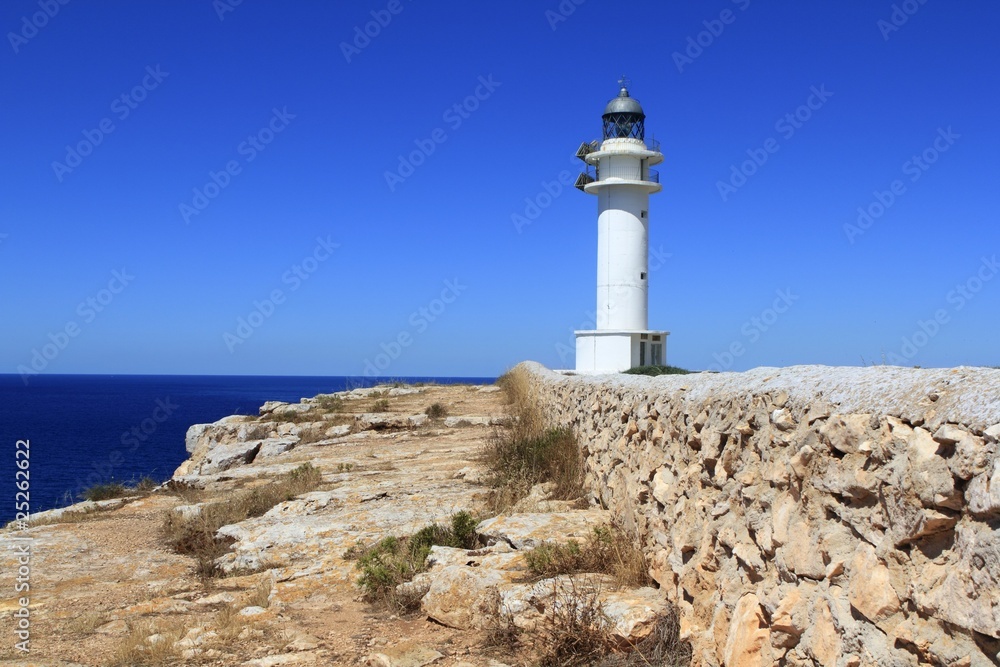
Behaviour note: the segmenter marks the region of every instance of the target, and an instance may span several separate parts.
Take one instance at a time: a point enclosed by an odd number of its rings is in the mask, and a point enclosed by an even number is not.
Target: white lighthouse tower
[[[666,331],[648,329],[648,249],[649,195],[660,191],[659,174],[650,168],[664,161],[656,143],[645,141],[645,115],[639,102],[630,96],[627,79],[622,77],[619,95],[608,103],[603,115],[603,140],[582,144],[576,155],[589,166],[576,182],[576,188],[598,197],[597,300],[596,329],[576,331],[576,371],[583,373],[604,373],[619,372],[637,366],[666,364]]]

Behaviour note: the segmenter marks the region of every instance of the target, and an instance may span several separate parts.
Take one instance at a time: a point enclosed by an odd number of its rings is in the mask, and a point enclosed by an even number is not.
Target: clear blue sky
[[[907,2],[778,3],[748,0],[683,3],[602,1],[490,3],[415,0],[348,2],[9,0],[0,8],[3,148],[0,181],[0,373],[36,364],[45,373],[360,374],[383,353],[382,375],[495,375],[524,358],[571,368],[572,328],[589,328],[595,302],[596,198],[565,187],[549,200],[544,185],[581,166],[571,157],[580,142],[598,137],[602,110],[625,72],[667,159],[660,169],[664,188],[651,202],[650,246],[666,256],[651,265],[650,325],[671,330],[669,362],[691,368],[896,361],[912,365],[1000,364],[1000,277],[990,263],[1000,251],[1000,134],[997,130],[1000,4],[984,0]],[[859,221],[859,206],[879,215]]]

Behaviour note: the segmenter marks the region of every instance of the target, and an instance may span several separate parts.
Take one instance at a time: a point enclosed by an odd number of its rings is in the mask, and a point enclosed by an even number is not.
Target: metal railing
[[[591,180],[589,182],[601,181],[600,171],[595,165],[588,165],[582,173]],[[622,179],[625,180],[640,180],[644,182],[660,183],[660,174],[658,170],[652,169],[648,169],[646,178],[644,179],[639,178],[633,179]],[[612,176],[609,178],[620,178],[620,176]]]

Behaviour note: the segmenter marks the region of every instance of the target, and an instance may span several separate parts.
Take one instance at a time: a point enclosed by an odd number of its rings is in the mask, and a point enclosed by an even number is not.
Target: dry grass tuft
[[[583,544],[572,539],[564,544],[544,543],[524,553],[529,570],[538,578],[549,578],[565,574],[594,573],[611,575],[620,588],[649,586],[654,584],[649,576],[645,557],[639,544],[618,527],[597,527]]]
[[[495,594],[482,609],[490,621],[486,629],[484,647],[500,651],[509,660],[515,654],[521,662],[542,667],[686,667],[690,665],[692,654],[690,644],[679,640],[679,626],[676,613],[672,612],[660,620],[648,636],[635,644],[624,644],[612,634],[611,624],[600,604],[600,589],[571,579],[558,584],[553,582],[554,599],[543,621],[532,631],[525,631],[514,624],[513,615],[503,608],[499,594]]]
[[[67,623],[66,628],[70,633],[82,635],[90,634],[99,627],[108,621],[108,615],[104,612],[87,612],[73,618]]]
[[[251,518],[260,516],[278,504],[292,499],[319,486],[322,480],[320,471],[307,462],[273,482],[235,493],[228,499],[205,506],[198,516],[186,519],[174,513],[168,514],[164,524],[164,533],[166,541],[175,552],[192,556],[197,560],[196,571],[203,579],[222,575],[215,561],[227,552],[231,542],[215,537],[219,528]]]
[[[247,598],[246,602],[246,606],[255,606],[263,608],[267,608],[270,603],[270,599],[273,588],[271,577],[265,576],[256,586]]]
[[[128,620],[129,633],[115,649],[106,663],[107,667],[155,667],[176,663],[181,653],[175,643],[183,637],[183,625],[179,622],[158,622],[148,619]]]
[[[556,500],[573,500],[583,496],[583,456],[577,441],[569,428],[549,428],[532,398],[528,380],[524,373],[516,369],[498,379],[497,383],[507,396],[509,415],[502,425],[496,428],[481,452],[490,486],[494,488],[487,500],[488,509],[494,513],[501,513],[509,509],[528,494],[534,485],[546,482],[555,483],[550,498]]]
[[[444,405],[439,402],[435,402],[430,406],[426,408],[425,413],[430,419],[435,420],[443,419],[444,417],[448,416],[448,410]]]
[[[660,667],[687,667],[692,661],[692,649],[689,642],[682,642],[679,637],[679,618],[673,609],[668,615],[661,618],[654,629],[647,637],[628,648],[628,652],[609,655],[598,663],[598,667],[647,667],[653,665]]]
[[[599,602],[599,590],[579,590],[571,579],[568,589],[556,589],[552,609],[532,638],[532,645],[538,655],[537,664],[541,667],[563,667],[593,665],[613,648],[609,630],[609,624]]]

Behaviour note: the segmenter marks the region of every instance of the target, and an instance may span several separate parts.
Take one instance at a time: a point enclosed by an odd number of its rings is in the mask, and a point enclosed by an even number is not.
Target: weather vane
[[[618,81],[622,88],[627,90],[631,84],[631,80],[629,79],[623,74],[619,81]]]

